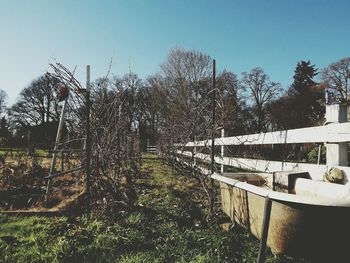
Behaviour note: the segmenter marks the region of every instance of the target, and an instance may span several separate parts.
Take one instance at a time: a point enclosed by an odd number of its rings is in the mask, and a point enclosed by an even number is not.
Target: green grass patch
[[[28,149],[24,148],[0,148],[0,156],[15,157],[29,156],[29,154]],[[32,155],[36,155],[37,156],[51,158],[51,153],[48,151],[50,150],[42,149],[35,149]]]
[[[226,232],[219,227],[219,223],[229,220],[222,214],[218,214],[215,220],[209,221],[206,212],[204,198],[197,182],[193,179],[177,173],[162,163],[160,159],[152,155],[144,155],[141,175],[135,180],[138,194],[138,199],[135,208],[125,213],[116,223],[111,219],[102,219],[95,215],[90,218],[84,217],[75,218],[59,217],[48,218],[42,217],[17,217],[0,215],[0,262],[133,262],[256,262],[259,242],[243,229],[237,227],[230,231]],[[284,257],[276,258],[269,252],[266,262],[304,262]]]

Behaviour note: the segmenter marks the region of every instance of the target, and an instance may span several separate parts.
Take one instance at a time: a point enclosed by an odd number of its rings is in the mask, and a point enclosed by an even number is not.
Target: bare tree
[[[36,79],[27,87],[22,90],[17,101],[9,110],[9,114],[12,120],[18,124],[23,125],[27,125],[32,126],[40,124],[51,121],[49,120],[57,121],[59,117],[59,108],[58,103],[56,99],[56,94],[59,84],[59,80],[48,75],[44,75]]]
[[[146,151],[147,140],[150,140],[150,143],[155,144],[159,137],[161,131],[162,125],[162,120],[161,116],[164,115],[167,110],[165,99],[166,98],[163,93],[162,84],[162,77],[158,74],[149,76],[146,82],[141,89],[138,90],[137,98],[138,106],[138,117],[139,129],[140,141],[142,149]]]
[[[207,77],[211,74],[211,60],[210,56],[200,52],[193,50],[187,50],[180,48],[175,48],[170,51],[166,62],[161,65],[161,69],[166,77],[180,84],[182,84],[186,82],[195,83]]]
[[[163,79],[159,83],[163,88],[163,93],[166,97],[168,111],[164,118],[167,129],[174,129],[179,131],[172,140],[176,142],[193,140],[196,137],[201,137],[203,133],[207,133],[208,131],[206,126],[210,123],[208,119],[210,115],[206,113],[211,102],[208,98],[210,90],[211,64],[211,59],[208,55],[192,50],[188,51],[180,48],[176,48],[171,50],[165,63],[161,65]]]
[[[233,135],[244,134],[245,132],[243,113],[245,105],[243,99],[243,91],[239,81],[236,74],[232,72],[224,70],[223,72],[218,75],[216,83],[217,89],[217,106],[218,125],[224,128],[227,134]]]
[[[279,95],[281,91],[281,85],[278,83],[270,81],[269,76],[261,68],[257,67],[257,68],[252,69],[249,73],[245,72],[242,73],[242,79],[241,83],[243,88],[247,91],[247,100],[252,108],[255,118],[256,127],[256,132],[262,132],[266,127],[266,113],[265,106]]]
[[[211,184],[208,176],[198,171],[194,161],[198,153],[207,153],[212,150],[211,143],[208,139],[212,137],[212,132],[216,136],[217,131],[220,127],[227,126],[233,127],[236,123],[236,112],[229,112],[232,110],[236,110],[241,106],[240,99],[238,80],[235,74],[231,72],[225,71],[217,75],[216,80],[217,84],[214,91],[212,83],[213,67],[211,57],[203,53],[193,50],[187,50],[179,48],[175,48],[169,52],[168,58],[161,66],[162,70],[160,74],[149,79],[150,90],[154,92],[152,95],[157,104],[161,105],[159,114],[160,140],[163,152],[168,153],[170,157],[176,150],[191,151],[191,161],[188,162],[192,165],[190,174],[195,177],[202,186],[208,198],[210,211],[212,211],[215,198],[215,187]],[[206,146],[189,149],[185,147],[178,148],[177,145],[185,145],[188,141],[207,140]],[[175,158],[169,160],[174,166],[180,169],[184,173],[188,172],[188,167],[184,167]],[[213,107],[212,94],[216,93],[214,103],[216,110],[213,123]]]
[[[111,209],[114,205],[127,204],[131,206],[136,197],[135,191],[133,189],[133,175],[138,172],[140,158],[137,121],[137,91],[142,85],[142,81],[138,78],[136,74],[130,73],[120,78],[118,77],[111,78],[105,77],[98,79],[92,84],[90,92],[91,96],[90,129],[92,139],[91,146],[91,164],[92,196],[93,200],[104,198]],[[57,78],[70,89],[68,121],[73,123],[69,127],[75,138],[86,138],[87,123],[86,104],[87,103],[86,90],[74,77],[74,70],[73,73],[60,64],[52,65],[54,72],[50,74]],[[86,160],[86,156],[82,156],[82,164]],[[127,180],[120,180],[124,178]]]
[[[349,100],[350,84],[350,57],[346,57],[336,62],[331,64],[327,67],[321,70],[321,79],[328,84],[329,89],[334,93],[335,97],[344,100]]]

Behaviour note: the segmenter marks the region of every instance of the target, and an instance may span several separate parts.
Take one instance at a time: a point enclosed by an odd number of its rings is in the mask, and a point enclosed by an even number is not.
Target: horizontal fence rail
[[[316,180],[323,180],[323,175],[328,169],[328,165],[321,165],[306,163],[276,161],[256,159],[243,158],[229,157],[225,157],[215,156],[215,163],[223,165],[237,167],[243,169],[255,171],[266,172],[271,173],[275,171],[280,171],[295,170],[308,171],[311,177]],[[196,153],[194,157],[210,163],[211,159],[210,154]],[[344,171],[345,175],[350,175],[350,167],[346,166],[334,166]],[[177,151],[176,153],[183,156],[192,157],[193,153],[189,151]],[[344,183],[348,183],[347,177]]]
[[[347,122],[347,105],[326,105],[326,125],[320,126],[279,131],[228,137],[224,137],[222,132],[222,137],[214,139],[214,146],[221,146],[221,155],[214,157],[214,162],[221,165],[221,172],[224,171],[223,166],[231,166],[254,171],[268,172],[294,170],[301,170],[309,172],[311,178],[322,181],[324,173],[334,166],[340,169],[344,172],[345,178],[344,183],[350,185],[350,168],[348,165],[348,145],[350,141],[350,122]],[[224,146],[260,145],[287,144],[308,144],[310,143],[325,143],[326,147],[326,164],[324,165],[307,163],[266,160],[224,156]],[[201,160],[207,163],[212,162],[211,155],[201,152],[204,147],[211,148],[211,139],[206,140],[196,141],[182,144],[175,144],[178,150],[174,152],[177,156],[181,156],[190,157],[193,161],[193,165],[197,164],[196,159]],[[189,151],[192,146],[193,151]],[[184,163],[189,161],[182,160]]]
[[[238,136],[227,137],[223,138],[216,138],[214,142],[216,146],[243,145],[252,145],[275,144],[285,144],[308,143],[318,143],[323,142],[327,143],[350,142],[350,123],[333,123],[323,126],[304,128],[271,132]],[[189,142],[183,145],[177,143],[177,146],[194,147],[198,146],[199,147],[207,146],[209,144],[208,140],[201,140],[203,141]]]
[[[156,153],[157,151],[157,146],[147,146],[146,152],[147,151],[149,153]]]

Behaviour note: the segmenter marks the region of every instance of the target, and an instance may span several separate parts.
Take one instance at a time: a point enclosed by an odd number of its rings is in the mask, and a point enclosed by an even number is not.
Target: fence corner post
[[[326,163],[328,169],[335,166],[347,166],[348,158],[348,150],[347,143],[326,143]],[[326,123],[341,123],[347,121],[347,104],[333,104],[331,105],[326,105]]]

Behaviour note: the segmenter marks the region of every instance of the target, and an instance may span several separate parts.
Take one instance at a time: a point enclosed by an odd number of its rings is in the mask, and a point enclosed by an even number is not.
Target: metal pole
[[[272,203],[268,195],[265,198],[265,204],[263,221],[262,226],[261,235],[261,239],[260,244],[258,257],[257,262],[259,263],[263,263],[265,260],[265,253],[268,235],[269,225],[270,221],[271,209]]]
[[[86,168],[86,183],[87,205],[87,212],[89,215],[91,208],[91,177],[91,145],[90,114],[91,103],[90,98],[90,65],[87,65],[86,70],[86,165],[85,170]]]
[[[119,187],[119,179],[121,163],[121,129],[119,129],[119,127],[122,109],[122,105],[120,104],[118,108],[118,114],[117,125],[118,129],[117,138],[117,150],[115,162],[115,179],[114,177],[115,183],[114,181],[115,190],[118,191]],[[148,146],[148,140],[147,142],[147,148]],[[147,150],[148,152],[148,149]]]
[[[213,62],[213,66],[212,87],[212,133],[211,152],[211,174],[215,173],[214,172],[215,162],[215,144],[214,140],[215,134],[215,105],[216,81],[216,62],[214,58]]]

